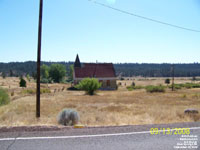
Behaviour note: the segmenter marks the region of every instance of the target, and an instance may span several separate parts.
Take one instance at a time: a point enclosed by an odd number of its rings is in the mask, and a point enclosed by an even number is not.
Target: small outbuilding
[[[74,83],[75,85],[79,83],[82,79],[87,78],[94,78],[98,79],[99,82],[103,84],[102,85],[101,89],[104,90],[113,90],[117,89],[117,87],[116,80],[117,80],[114,67],[112,63],[81,63],[78,55],[77,54],[76,59],[74,64],[74,68],[73,77]]]

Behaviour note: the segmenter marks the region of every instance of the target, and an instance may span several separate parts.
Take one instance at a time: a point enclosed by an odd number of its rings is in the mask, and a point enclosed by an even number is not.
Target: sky
[[[42,48],[42,61],[74,61],[77,53],[82,62],[97,62],[130,63],[189,63],[200,62],[200,32],[193,32],[172,27],[153,22],[126,14],[98,5],[91,1],[85,0],[44,0],[43,17]],[[0,0],[0,62],[6,62],[37,61],[37,47],[39,4],[39,0]],[[119,9],[142,16],[180,26],[197,30],[200,30],[200,0],[96,0],[96,1],[110,6]]]

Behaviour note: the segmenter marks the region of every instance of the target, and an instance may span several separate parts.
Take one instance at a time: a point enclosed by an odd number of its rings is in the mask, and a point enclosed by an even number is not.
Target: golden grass
[[[200,115],[185,115],[184,110],[188,108],[195,108],[200,110],[200,89],[184,89],[173,92],[167,89],[165,93],[147,93],[144,89],[138,90],[128,91],[125,86],[121,86],[118,91],[100,91],[94,96],[85,95],[85,92],[79,91],[68,91],[65,89],[71,85],[65,84],[56,84],[42,85],[43,88],[49,88],[52,93],[46,93],[41,95],[41,119],[35,119],[35,104],[36,98],[34,94],[30,95],[23,95],[22,92],[24,89],[18,87],[18,78],[7,78],[5,79],[0,79],[0,86],[3,82],[4,84],[3,88],[7,88],[11,93],[14,89],[15,94],[11,98],[11,103],[5,106],[0,106],[0,126],[9,126],[32,125],[57,125],[57,114],[64,108],[71,108],[75,109],[79,112],[82,124],[89,126],[122,125],[165,123],[185,122],[194,121],[200,121]],[[138,85],[156,85],[164,82],[164,78],[157,78],[153,80],[133,80]],[[27,82],[28,88],[35,88],[35,83],[33,82]],[[180,82],[189,82],[188,78],[184,80],[181,79]],[[131,81],[123,81],[124,84],[126,82],[131,84]]]

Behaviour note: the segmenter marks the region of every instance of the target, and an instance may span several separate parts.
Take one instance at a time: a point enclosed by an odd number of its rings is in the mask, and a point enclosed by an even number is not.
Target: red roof
[[[75,77],[78,78],[83,78],[92,77],[101,78],[116,77],[114,68],[112,63],[98,63],[100,64],[94,63],[84,63],[80,66],[82,67],[76,67],[74,68],[75,72]]]

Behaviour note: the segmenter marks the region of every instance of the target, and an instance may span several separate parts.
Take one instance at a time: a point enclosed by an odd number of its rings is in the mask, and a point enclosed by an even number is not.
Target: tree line
[[[161,64],[145,63],[138,64],[140,63],[117,63],[119,64],[114,64],[115,71],[117,76],[131,77],[133,76],[154,77],[169,77],[173,74],[171,72],[172,64],[165,63]],[[1,76],[26,76],[24,75],[36,76],[36,62],[32,61],[28,61],[26,62],[16,62],[4,63],[0,63],[0,72]],[[200,64],[198,63],[193,63],[189,64],[174,64],[175,69],[174,70],[174,76],[177,77],[191,77],[200,76]],[[72,64],[73,66],[73,62],[42,62],[42,65],[52,66],[50,65],[54,64],[61,64],[65,66],[66,70],[66,75],[70,77],[71,75],[70,70],[72,69],[71,66]]]

